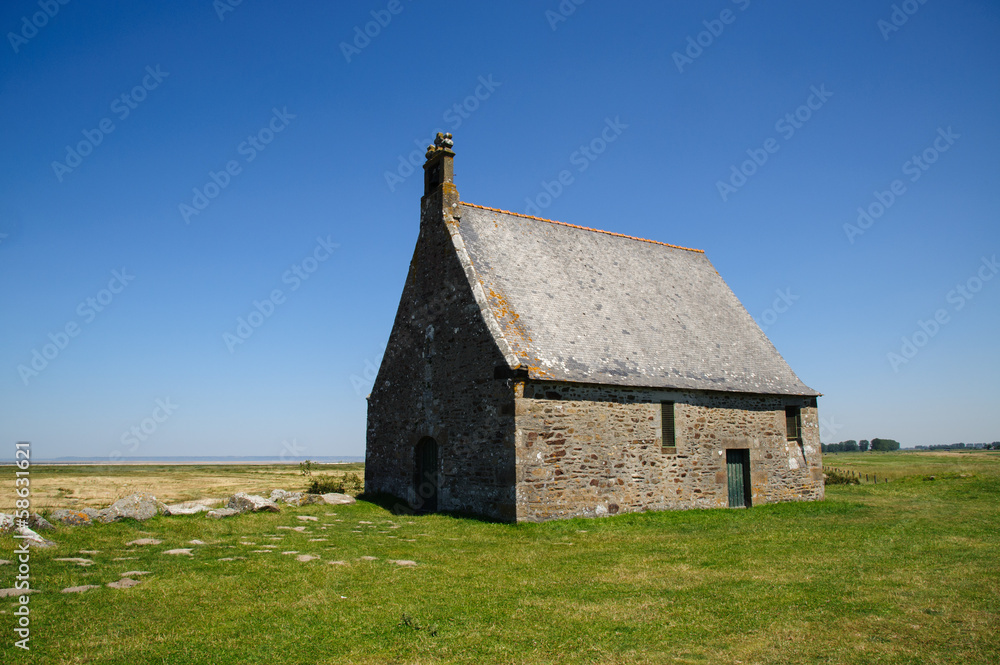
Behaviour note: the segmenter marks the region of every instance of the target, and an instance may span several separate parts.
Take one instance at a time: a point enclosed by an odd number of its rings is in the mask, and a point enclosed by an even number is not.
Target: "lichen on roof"
[[[586,383],[775,394],[818,395],[799,380],[701,251],[461,202],[458,213],[458,232],[486,298],[484,316],[492,317],[512,351],[532,378]]]

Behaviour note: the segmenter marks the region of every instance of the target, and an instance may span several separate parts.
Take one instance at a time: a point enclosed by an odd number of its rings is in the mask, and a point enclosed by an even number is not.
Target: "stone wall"
[[[659,390],[529,382],[516,390],[517,521],[533,521],[646,510],[723,507],[728,505],[725,449],[749,449],[752,504],[823,498],[823,485],[817,414],[814,398]],[[674,401],[676,452],[663,448],[661,401]],[[801,406],[802,442],[785,440],[785,406]]]
[[[495,376],[496,366],[508,367],[487,328],[454,242],[456,219],[449,204],[458,201],[458,192],[447,184],[422,199],[421,228],[392,332],[369,400],[365,479],[367,492],[390,494],[400,498],[400,508],[419,509],[422,503],[414,483],[415,447],[424,436],[436,439],[438,446],[438,510],[466,512],[504,521],[514,520],[513,383]]]

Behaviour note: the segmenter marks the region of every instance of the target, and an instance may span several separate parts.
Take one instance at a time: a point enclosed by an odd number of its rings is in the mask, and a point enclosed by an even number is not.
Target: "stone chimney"
[[[451,133],[438,133],[432,145],[428,146],[426,154],[426,161],[423,167],[425,172],[425,189],[422,201],[422,206],[426,211],[431,207],[446,211],[458,206],[459,198],[459,193],[453,182],[453,162],[455,154],[452,150],[453,144]]]

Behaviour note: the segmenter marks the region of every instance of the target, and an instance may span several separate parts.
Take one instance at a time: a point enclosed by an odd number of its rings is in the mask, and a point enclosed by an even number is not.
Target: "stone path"
[[[179,548],[175,549],[167,550],[163,552],[164,554],[175,555],[182,555],[193,556],[191,548]]]
[[[29,595],[40,591],[36,589],[28,589],[6,588],[4,589],[0,589],[0,598],[4,598],[25,595]]]
[[[83,585],[81,586],[75,586],[62,589],[60,593],[80,593],[92,589],[97,589],[101,587],[98,585]]]
[[[139,585],[142,582],[128,578],[122,578],[120,580],[106,584],[107,587],[117,589],[124,589]]]
[[[157,545],[162,544],[162,541],[154,538],[142,538],[126,543],[126,546],[141,545]]]
[[[78,565],[86,567],[94,564],[93,560],[82,558],[55,558],[52,560],[58,561],[69,562],[78,564]]]

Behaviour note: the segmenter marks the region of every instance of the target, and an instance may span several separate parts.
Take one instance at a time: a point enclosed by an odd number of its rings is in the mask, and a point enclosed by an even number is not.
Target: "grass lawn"
[[[244,664],[392,662],[817,663],[996,663],[1000,652],[1000,455],[977,453],[959,456],[894,453],[832,456],[834,465],[895,474],[889,484],[828,487],[825,502],[771,505],[749,509],[650,513],[512,526],[440,515],[398,516],[375,504],[284,508],[280,514],[248,514],[217,521],[196,515],[50,531],[59,548],[31,551],[32,584],[30,654],[13,647],[14,599],[0,599],[0,660],[4,663],[189,663]],[[38,486],[65,480],[109,473],[108,467],[38,468],[31,471]],[[58,593],[63,587],[111,582],[128,570],[152,571],[139,586],[121,591],[104,587],[77,594]],[[263,475],[240,489],[302,486],[294,473],[278,485]],[[0,587],[13,586],[14,565],[0,566]],[[11,559],[14,540],[0,537],[0,558]],[[93,559],[91,567],[53,560],[56,556]],[[125,546],[142,536],[161,539],[162,545]],[[191,547],[193,556],[165,555],[164,549]],[[140,488],[147,480],[132,466],[132,484]],[[288,551],[321,557],[303,563]],[[414,560],[416,567],[399,566],[389,560]],[[168,467],[169,473],[184,476],[186,468]]]

